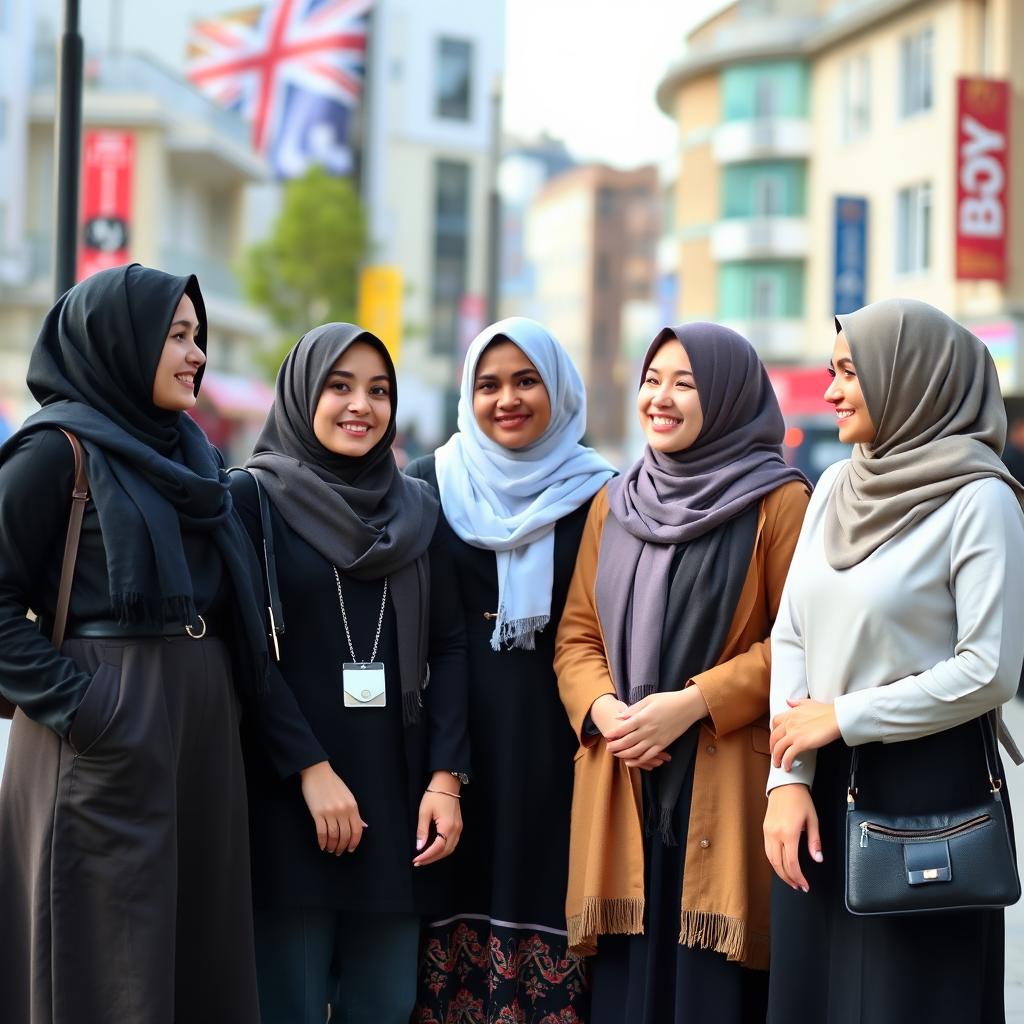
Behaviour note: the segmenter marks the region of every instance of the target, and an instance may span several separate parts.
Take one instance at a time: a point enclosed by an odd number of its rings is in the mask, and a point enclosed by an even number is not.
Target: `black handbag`
[[[982,733],[989,788],[988,798],[978,804],[935,813],[905,815],[877,812],[857,807],[857,747],[852,750],[847,804],[846,877],[846,907],[855,915],[893,915],[965,909],[1002,908],[1016,903],[1022,892],[1003,799],[1003,782],[999,775],[995,734],[991,713],[977,719]]]

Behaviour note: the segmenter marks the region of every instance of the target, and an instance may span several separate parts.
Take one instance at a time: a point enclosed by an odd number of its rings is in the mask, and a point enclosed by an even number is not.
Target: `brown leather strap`
[[[84,454],[81,444],[73,434],[61,428],[72,447],[74,453],[75,471],[72,499],[52,636],[53,645],[59,649],[63,640],[68,616],[72,586],[84,513],[89,496]]]

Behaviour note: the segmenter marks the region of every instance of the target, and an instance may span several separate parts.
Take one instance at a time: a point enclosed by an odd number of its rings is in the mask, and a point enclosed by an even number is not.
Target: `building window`
[[[767,217],[779,215],[783,213],[782,190],[781,183],[775,175],[762,175],[753,181],[754,195],[753,215],[757,217]]]
[[[597,214],[599,219],[604,220],[610,218],[615,214],[617,205],[617,197],[615,191],[609,188],[602,188],[598,190],[597,201]]]
[[[438,117],[450,120],[469,121],[471,112],[472,78],[472,44],[468,41],[441,37],[438,42],[436,96],[436,112]]]
[[[862,54],[844,61],[841,70],[841,99],[840,124],[841,140],[845,143],[853,142],[867,135],[870,129],[870,60],[867,54]]]
[[[779,311],[778,280],[773,276],[765,274],[755,274],[752,279],[751,288],[751,309],[752,317],[756,319],[777,317]]]
[[[903,38],[900,45],[900,114],[905,118],[931,109],[933,104],[932,83],[932,67],[933,33],[931,27],[912,35]]]
[[[895,268],[897,273],[909,274],[927,271],[930,266],[931,210],[931,185],[921,184],[900,190],[897,194],[896,223],[896,253]]]
[[[778,83],[774,76],[762,75],[757,78],[755,88],[755,105],[754,114],[756,119],[767,119],[776,116],[778,109]]]
[[[449,354],[455,351],[459,325],[459,304],[466,291],[468,256],[470,199],[470,169],[467,163],[443,160],[435,164],[435,212],[431,334],[432,351]]]

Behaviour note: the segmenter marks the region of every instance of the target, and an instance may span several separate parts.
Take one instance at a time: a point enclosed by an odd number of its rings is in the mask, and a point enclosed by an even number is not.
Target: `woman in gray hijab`
[[[467,776],[465,641],[447,555],[450,539],[429,486],[401,475],[392,452],[397,394],[394,365],[382,341],[355,325],[332,323],[307,332],[285,359],[278,376],[275,401],[245,472],[233,473],[232,494],[256,548],[276,570],[279,616],[279,660],[271,664],[268,695],[253,702],[254,724],[246,744],[261,1016],[264,1024],[323,1024],[330,1001],[335,1015],[353,1024],[407,1024],[415,998],[420,915],[438,910],[445,897],[443,872],[430,865],[454,851],[461,831],[459,788]],[[261,521],[261,494],[268,502],[269,531]]]
[[[920,301],[886,300],[838,318],[826,400],[835,407],[840,440],[854,445],[852,457],[825,471],[811,500],[772,635],[771,691],[773,764],[764,830],[766,851],[774,869],[770,1022],[801,1020],[894,1024],[912,1015],[931,1024],[1003,1021],[1003,912],[999,909],[893,916],[854,916],[844,906],[845,809],[851,747],[864,747],[857,776],[879,810],[910,814],[977,803],[989,789],[978,719],[1014,695],[1024,656],[1024,575],[1010,569],[1024,548],[1023,492],[998,459],[1005,439],[1005,416],[993,360],[982,343],[948,316]]]

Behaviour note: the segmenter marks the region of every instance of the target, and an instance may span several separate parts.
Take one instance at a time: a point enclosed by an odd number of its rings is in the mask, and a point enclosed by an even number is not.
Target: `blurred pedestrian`
[[[189,416],[206,364],[207,319],[197,280],[132,265],[101,271],[68,291],[47,315],[30,360],[27,385],[42,406],[0,451],[0,692],[17,705],[0,797],[0,981],[4,1020],[38,1024],[116,1021],[151,1024],[254,1021],[257,1014],[245,793],[234,679],[252,691],[264,685],[267,651],[253,579],[258,567],[229,500],[226,475],[204,434]],[[51,642],[75,475],[75,453],[61,429],[72,432],[84,448],[90,498],[84,516],[64,643],[58,651]]]
[[[1007,431],[1006,442],[1002,455],[1003,462],[1014,478],[1019,484],[1024,485],[1024,401],[1019,396],[1005,399],[1007,414]]]
[[[553,669],[554,641],[590,500],[614,472],[604,459],[579,443],[586,423],[585,393],[579,374],[564,349],[539,323],[515,316],[490,326],[474,339],[465,360],[456,434],[443,446],[408,469],[439,489],[443,515],[457,536],[456,553],[458,614],[466,620],[470,662],[470,727],[475,779],[462,796],[467,829],[456,859],[457,886],[454,903],[426,929],[417,1021],[445,1022],[464,1012],[480,1021],[531,1020],[586,1021],[589,1001],[584,961],[567,950],[565,899],[574,738],[560,703]]]
[[[637,410],[648,443],[641,459],[593,501],[558,636],[556,666],[561,695],[578,738],[567,906],[570,948],[595,955],[592,962],[593,1024],[664,1024],[671,1021],[753,1022],[764,1019],[767,991],[770,870],[763,859],[760,826],[768,767],[769,634],[808,498],[807,480],[782,460],[784,422],[766,372],[748,341],[718,324],[696,323],[661,331],[648,349],[641,376]]]
[[[859,794],[881,813],[912,814],[947,811],[989,799],[990,777],[978,719],[1014,694],[1024,656],[1024,578],[1017,567],[1024,544],[1021,490],[999,460],[1006,422],[994,364],[984,345],[948,316],[921,301],[885,300],[838,318],[826,400],[835,406],[840,440],[854,445],[852,456],[825,471],[812,499],[772,638],[773,764],[764,830],[766,850],[778,877],[773,884],[773,950],[769,1020],[782,1024],[798,1020],[895,1024],[912,1017],[932,1024],[1003,1021],[1004,912],[994,909],[855,917],[844,905],[847,800],[852,748],[860,750]]]
[[[323,1024],[330,1001],[334,1015],[350,1024],[407,1024],[415,1001],[420,915],[439,908],[444,878],[432,864],[454,852],[461,829],[459,790],[470,768],[465,725],[465,643],[450,560],[450,543],[431,488],[399,473],[392,450],[398,396],[394,366],[383,342],[356,325],[332,322],[309,331],[288,354],[278,374],[275,401],[244,472],[232,473],[232,493],[252,539],[277,578],[266,603],[278,606],[285,626],[267,697],[255,702],[255,728],[246,734],[260,1002],[263,1024]],[[268,504],[269,531],[261,523],[261,491]]]

